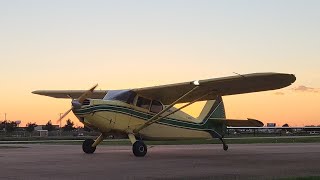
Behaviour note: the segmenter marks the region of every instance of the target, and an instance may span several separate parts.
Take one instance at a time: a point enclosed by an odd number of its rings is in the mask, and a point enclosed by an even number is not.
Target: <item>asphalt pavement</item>
[[[202,145],[167,145],[149,146],[148,153],[145,157],[135,157],[132,153],[131,146],[107,146],[103,145],[99,146],[94,154],[85,154],[82,152],[81,145],[50,145],[32,144],[10,145],[0,145],[0,179],[108,179],[274,179],[286,177],[320,176],[320,143],[296,143],[294,144],[230,144],[227,152],[222,150],[222,146],[218,144]]]

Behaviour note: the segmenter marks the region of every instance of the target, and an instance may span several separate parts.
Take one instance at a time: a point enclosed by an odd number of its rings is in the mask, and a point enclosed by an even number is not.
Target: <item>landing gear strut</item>
[[[211,137],[213,137],[217,138],[221,141],[223,145],[223,148],[226,152],[228,150],[228,146],[223,139],[223,136],[219,134],[219,133],[214,130],[208,132],[213,136]]]
[[[223,145],[223,148],[226,152],[228,149],[228,145],[224,142],[223,138],[219,138]]]
[[[132,144],[133,144],[132,147],[133,154],[137,157],[144,157],[146,155],[147,151],[147,147],[143,141],[141,140],[136,140],[135,136],[132,134],[128,134],[128,136]]]

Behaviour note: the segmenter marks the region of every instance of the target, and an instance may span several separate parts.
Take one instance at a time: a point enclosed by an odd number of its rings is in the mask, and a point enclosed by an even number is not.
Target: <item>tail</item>
[[[207,101],[198,118],[200,120],[203,122],[205,127],[212,136],[217,138],[221,138],[226,132],[227,131],[226,124],[224,121],[226,118],[224,104],[221,96],[217,96],[216,100],[211,100]]]

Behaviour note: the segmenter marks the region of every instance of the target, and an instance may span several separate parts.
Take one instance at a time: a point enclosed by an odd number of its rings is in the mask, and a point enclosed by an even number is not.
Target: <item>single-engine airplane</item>
[[[32,93],[57,98],[72,98],[71,107],[58,121],[65,117],[71,110],[85,126],[97,130],[102,133],[96,140],[90,139],[86,139],[83,143],[82,147],[84,152],[90,154],[95,152],[97,146],[106,137],[106,133],[111,131],[118,131],[127,134],[132,144],[132,151],[135,156],[142,157],[146,155],[147,151],[147,147],[143,141],[147,139],[152,140],[174,139],[215,138],[220,139],[223,145],[223,149],[227,150],[228,146],[223,139],[227,126],[238,127],[263,126],[262,122],[252,119],[244,120],[226,119],[225,111],[222,96],[279,89],[290,85],[297,79],[293,74],[273,73],[253,73],[226,77],[186,82],[182,83],[142,88],[123,90],[95,90],[97,85],[88,90],[41,90],[35,91]],[[198,117],[195,118],[180,110],[198,101],[207,101]],[[174,107],[177,103],[185,103],[182,107],[178,108]]]

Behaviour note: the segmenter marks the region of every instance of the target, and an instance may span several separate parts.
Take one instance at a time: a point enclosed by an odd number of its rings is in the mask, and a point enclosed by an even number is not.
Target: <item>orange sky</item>
[[[296,86],[293,85],[282,90],[254,93],[239,95],[227,96],[223,97],[226,109],[227,118],[240,119],[253,118],[261,120],[265,123],[270,122],[274,122],[280,125],[287,123],[292,126],[313,125],[319,125],[319,115],[318,110],[320,98],[320,93],[311,91],[295,91],[291,89]],[[59,113],[65,112],[70,106],[70,100],[58,99],[43,96],[33,95],[30,91],[26,91],[15,97],[19,101],[13,101],[11,96],[2,97],[3,102],[7,102],[5,105],[8,120],[22,120],[23,125],[28,122],[36,122],[39,124],[44,124],[49,120],[53,120],[54,124],[59,117]],[[184,110],[195,116],[199,114],[203,103],[198,103]],[[71,114],[61,123],[64,124],[66,119],[71,118],[77,125],[81,125],[81,123],[77,121],[75,116]],[[1,115],[4,116],[3,112]]]
[[[0,120],[4,119],[5,112],[9,120],[22,120],[23,124],[30,122],[45,123],[49,120],[55,120],[70,107],[70,101],[39,96],[31,94],[32,91],[42,89],[87,89],[96,83],[100,83],[98,89],[124,89],[158,85],[234,75],[233,72],[244,74],[258,72],[278,72],[295,74],[298,80],[291,86],[282,90],[224,97],[225,105],[228,118],[244,119],[248,117],[258,119],[264,122],[275,122],[279,125],[286,123],[296,126],[320,124],[319,104],[320,100],[320,52],[320,20],[320,1],[228,1],[158,1],[143,1],[136,3],[129,1],[96,1],[92,2],[80,1],[13,1],[0,1],[1,38],[0,43],[0,77],[1,87]],[[192,114],[200,111],[199,107],[189,107]],[[73,115],[67,116],[80,125]]]

